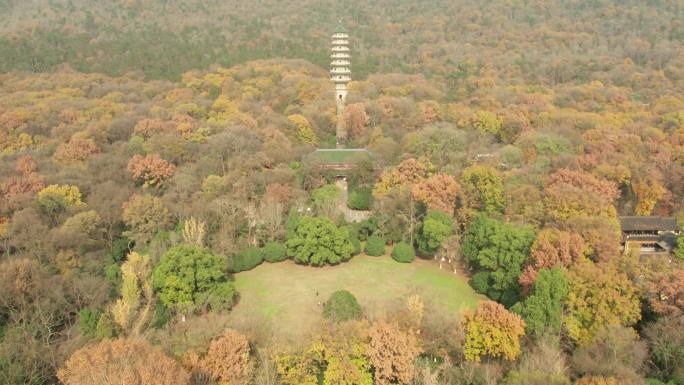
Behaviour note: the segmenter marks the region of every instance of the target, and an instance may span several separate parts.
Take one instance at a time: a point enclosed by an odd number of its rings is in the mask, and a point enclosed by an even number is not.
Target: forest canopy
[[[666,241],[674,249],[645,255],[625,241],[620,216],[658,216],[684,224],[684,11],[679,1],[467,1],[189,1],[0,0],[0,384],[94,384],[103,372],[122,382],[255,385],[382,384],[526,384],[684,384],[684,238],[674,228]],[[349,31],[353,65],[345,111],[338,111],[329,71],[330,36],[339,21]],[[390,286],[358,285],[362,276],[376,278],[388,265],[406,272],[401,281],[386,273]],[[359,270],[336,277],[323,288],[314,276],[346,267]],[[268,268],[279,277],[265,283],[256,278]],[[287,281],[293,269],[305,272],[307,280]],[[312,322],[287,323],[288,311]],[[347,145],[353,156],[325,150]],[[336,135],[341,128],[349,135],[343,144]],[[280,294],[278,303],[259,302]]]

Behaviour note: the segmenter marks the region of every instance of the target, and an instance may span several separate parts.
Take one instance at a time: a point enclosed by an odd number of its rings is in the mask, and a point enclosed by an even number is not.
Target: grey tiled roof
[[[620,224],[623,231],[647,231],[651,230],[664,231],[675,231],[679,230],[676,218],[672,217],[642,216],[626,216],[619,218]]]

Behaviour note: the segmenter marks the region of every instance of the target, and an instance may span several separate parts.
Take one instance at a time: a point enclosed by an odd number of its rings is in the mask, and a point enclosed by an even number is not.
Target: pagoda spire
[[[336,134],[338,147],[342,147],[347,138],[346,130],[343,125],[341,117],[344,111],[348,91],[346,86],[351,80],[351,62],[348,33],[340,21],[331,38],[331,44],[332,48],[330,76],[335,85],[335,95],[337,115],[337,121]]]

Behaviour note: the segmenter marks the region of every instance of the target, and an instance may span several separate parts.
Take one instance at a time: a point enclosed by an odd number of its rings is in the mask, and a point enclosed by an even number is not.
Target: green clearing
[[[310,156],[316,164],[355,164],[371,159],[370,153],[364,149],[320,149],[313,152]]]
[[[270,325],[270,333],[277,339],[297,340],[318,328],[322,321],[322,307],[318,304],[324,302],[333,291],[347,289],[355,295],[367,315],[371,317],[381,316],[401,306],[408,295],[419,294],[429,308],[443,312],[448,318],[452,313],[454,318],[466,307],[474,308],[481,297],[472,290],[464,277],[438,268],[433,261],[417,260],[410,264],[398,263],[388,257],[372,257],[361,255],[344,264],[319,268],[297,265],[290,261],[271,264],[265,263],[251,271],[235,274],[235,285],[240,294],[240,301],[230,313],[228,322],[238,327]]]

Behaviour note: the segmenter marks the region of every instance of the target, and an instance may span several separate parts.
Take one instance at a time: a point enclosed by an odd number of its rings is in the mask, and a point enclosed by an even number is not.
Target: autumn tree
[[[499,135],[503,124],[503,120],[495,114],[488,111],[480,110],[475,113],[472,122],[475,128],[481,132],[487,134],[495,135]]]
[[[298,139],[304,143],[309,144],[315,144],[319,141],[308,119],[304,116],[300,114],[289,115],[287,119],[290,125],[294,130]]]
[[[323,361],[323,347],[319,344],[314,344],[313,346],[305,348],[303,351],[281,354],[276,357],[277,370],[281,382],[286,385],[318,385],[321,368]]]
[[[28,155],[24,155],[17,158],[15,165],[15,170],[24,176],[30,175],[37,172],[38,168],[36,163],[32,156]]]
[[[127,255],[127,260],[121,265],[121,273],[122,279],[120,291],[122,296],[112,305],[110,309],[113,319],[117,324],[120,330],[127,334],[134,335],[138,335],[142,333],[152,317],[155,302],[151,278],[152,268],[149,255],[141,255],[136,252],[132,252]]]
[[[519,281],[524,291],[527,291],[536,279],[537,272],[542,269],[548,269],[556,267],[569,267],[583,256],[586,248],[584,241],[580,235],[573,232],[564,231],[553,228],[548,228],[539,232],[538,236],[532,245],[528,260],[528,264],[523,273],[520,277]]]
[[[368,354],[374,369],[375,379],[375,384],[379,385],[402,384],[409,384],[413,378],[415,373],[414,361],[421,352],[416,338],[411,332],[403,331],[396,322],[388,322],[383,320],[379,320],[372,324],[369,333],[369,347]]]
[[[33,198],[35,194],[45,187],[45,178],[37,173],[38,167],[33,157],[29,155],[24,155],[17,158],[15,165],[15,170],[20,176],[10,176],[0,181],[0,210],[5,210],[10,211],[25,206],[27,202]]]
[[[469,264],[475,269],[476,273],[473,277],[472,284],[476,291],[487,294],[491,299],[500,301],[508,306],[514,305],[519,295],[518,281],[521,274],[523,264],[529,254],[531,245],[535,238],[535,234],[532,228],[527,226],[518,226],[480,215],[467,228],[463,238],[462,252]]]
[[[368,116],[365,107],[363,103],[353,103],[346,106],[343,113],[342,118],[343,125],[351,136],[355,138],[361,138],[365,133],[366,126],[368,123]]]
[[[585,254],[591,259],[598,262],[609,262],[614,260],[620,254],[618,249],[621,237],[620,225],[616,217],[592,216],[590,217],[577,217],[571,218],[565,221],[565,225],[569,231],[579,234],[584,241],[586,247]]]
[[[563,221],[573,217],[584,216],[617,216],[612,202],[620,195],[614,182],[597,178],[592,175],[583,172],[566,169],[561,169],[547,177],[544,201],[548,215],[552,220]]]
[[[94,210],[90,210],[78,213],[66,219],[58,232],[58,236],[64,236],[67,238],[72,238],[69,243],[74,243],[75,247],[86,248],[97,246],[98,241],[102,240],[103,234],[103,224],[100,215]]]
[[[157,154],[151,154],[146,156],[135,155],[129,160],[127,168],[136,182],[140,183],[145,187],[160,187],[162,183],[172,176],[174,173],[176,168],[174,165],[163,159]]]
[[[149,138],[156,134],[160,133],[164,128],[164,122],[160,119],[149,119],[145,118],[138,121],[135,125],[134,130],[134,134],[141,136],[144,138]]]
[[[265,193],[260,202],[258,212],[265,239],[270,240],[282,239],[284,231],[284,222],[287,216],[287,211],[293,198],[294,191],[290,186],[279,183],[272,183],[266,186]]]
[[[661,316],[678,316],[684,314],[684,270],[680,269],[675,269],[664,272],[656,273],[654,277],[646,282],[646,291],[649,307],[657,314]]]
[[[86,206],[82,200],[80,191],[77,186],[63,185],[50,185],[38,192],[37,203],[44,212],[50,215],[58,214],[68,209],[76,208]]]
[[[468,310],[464,312],[461,320],[467,337],[464,346],[464,355],[466,360],[479,362],[485,356],[513,361],[521,352],[520,339],[525,333],[525,323],[521,317],[516,314],[507,311],[502,305],[492,301],[481,301],[475,312]]]
[[[246,337],[232,329],[228,329],[223,336],[212,341],[210,345],[207,353],[200,363],[200,366],[215,379],[223,383],[237,384],[241,384],[248,380],[253,368],[250,344]]]
[[[98,343],[86,346],[76,351],[66,362],[56,375],[64,385],[106,385],[114,383],[136,385],[158,384],[163,385],[174,385],[189,384],[190,376],[181,366],[158,349],[153,347],[141,340],[133,340],[118,339],[114,340],[104,340]]]
[[[200,219],[193,217],[191,217],[183,222],[183,227],[181,231],[181,234],[185,243],[192,244],[202,247],[204,246],[206,235],[206,222]]]
[[[566,302],[566,315],[564,325],[570,337],[576,342],[583,345],[593,341],[597,333],[605,327],[618,325],[627,326],[633,326],[641,317],[640,305],[635,286],[626,276],[608,265],[598,266],[588,260],[571,267],[568,276],[569,290]]]
[[[652,178],[642,178],[632,181],[631,186],[633,191],[637,198],[637,202],[634,210],[636,215],[642,216],[646,216],[650,215],[658,202],[667,191],[660,181]]]
[[[387,169],[383,171],[373,189],[373,195],[379,197],[387,195],[394,189],[398,189],[410,186],[425,179],[431,175],[433,167],[431,163],[425,159],[418,159],[410,158],[403,161],[395,167]]]
[[[61,144],[57,149],[54,155],[55,160],[68,164],[80,163],[88,159],[92,155],[100,153],[101,151],[93,139],[85,138],[80,138],[74,137],[67,143]]]
[[[648,350],[645,342],[640,340],[634,329],[618,326],[613,326],[601,330],[596,336],[596,340],[591,344],[579,347],[572,355],[572,367],[579,376],[592,376],[611,377],[616,379],[622,384],[636,384],[641,383],[645,361],[648,355]]]
[[[570,385],[569,372],[565,354],[561,346],[561,342],[559,337],[555,335],[545,334],[540,337],[526,347],[521,355],[517,360],[515,367],[507,373],[502,385]]]
[[[371,361],[369,354],[370,347],[366,322],[349,322],[347,323],[328,326],[323,330],[320,341],[323,347],[323,356],[325,367],[323,375],[323,385],[373,385],[373,376],[371,370]]]
[[[468,208],[481,210],[487,213],[493,213],[502,211],[505,205],[503,183],[500,173],[491,166],[483,165],[474,165],[465,169],[461,177],[461,183],[463,190],[468,202]]]
[[[115,238],[120,235],[121,231],[123,203],[127,201],[131,195],[131,191],[117,183],[111,180],[90,187],[90,192],[87,198],[87,203],[90,208],[96,211],[101,220],[103,234],[110,247],[112,246]]]
[[[148,243],[157,232],[167,229],[171,222],[171,216],[167,208],[159,198],[149,195],[135,195],[123,204],[122,220],[129,226],[131,230],[125,234],[133,239],[142,243]]]
[[[277,368],[281,381],[285,385],[373,385],[370,359],[368,354],[369,346],[369,341],[366,323],[349,322],[344,324],[327,325],[323,330],[320,336],[316,336],[310,346],[298,351],[281,354],[276,357]]]
[[[438,173],[414,185],[412,189],[412,193],[415,200],[424,203],[430,209],[439,210],[451,214],[453,213],[457,193],[460,191],[460,187],[453,177],[446,174]]]
[[[54,374],[54,358],[58,356],[57,348],[66,338],[67,333],[64,329],[71,321],[71,315],[76,314],[78,310],[71,283],[62,275],[52,273],[34,259],[11,257],[0,262],[0,318],[2,322],[2,338],[0,338],[0,382],[9,384],[40,383]],[[81,300],[87,301],[91,294],[83,293]]]

